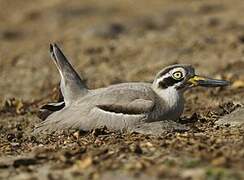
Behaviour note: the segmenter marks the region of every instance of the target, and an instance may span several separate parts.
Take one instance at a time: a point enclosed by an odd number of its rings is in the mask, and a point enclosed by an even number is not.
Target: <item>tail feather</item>
[[[85,80],[82,80],[78,74],[74,69],[58,46],[55,44],[50,44],[50,50],[51,56],[55,63],[59,71],[61,78],[60,88],[64,98],[65,104],[66,105],[68,105],[78,97],[85,95],[88,91],[88,89],[84,81]]]
[[[49,103],[41,107],[38,113],[38,117],[42,120],[43,120],[43,121],[47,119],[48,116],[57,111],[59,111],[65,107],[65,105],[64,101],[60,101],[62,102],[53,103]]]

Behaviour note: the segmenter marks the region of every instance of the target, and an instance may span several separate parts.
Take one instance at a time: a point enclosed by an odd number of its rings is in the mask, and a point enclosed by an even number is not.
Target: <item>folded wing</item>
[[[152,91],[148,88],[138,88],[140,89],[130,87],[125,84],[126,89],[124,86],[118,87],[113,86],[109,88],[105,88],[100,90],[96,90],[80,100],[68,107],[66,107],[60,111],[52,114],[43,122],[36,127],[35,131],[38,132],[45,130],[50,131],[54,131],[60,129],[69,129],[74,128],[79,129],[88,130],[105,126],[109,128],[109,129],[120,130],[133,126],[141,122],[146,120],[148,115],[153,109],[155,105],[155,97]]]

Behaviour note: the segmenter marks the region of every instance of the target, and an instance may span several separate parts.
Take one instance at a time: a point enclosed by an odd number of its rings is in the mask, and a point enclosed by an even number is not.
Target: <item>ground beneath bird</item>
[[[8,1],[0,0],[0,5],[3,9],[0,13],[0,58],[0,179],[78,179],[78,177],[100,179],[156,179],[160,178],[177,179],[244,179],[244,127],[235,128],[227,126],[219,127],[214,122],[244,104],[244,39],[243,28],[244,4],[242,0],[202,1],[189,0],[185,1],[154,1],[150,3],[145,0],[139,2],[123,1],[71,1],[67,4],[65,0],[57,1],[53,0],[45,1]],[[47,102],[58,99],[57,85],[59,80],[58,73],[48,54],[49,43],[56,40],[67,55],[78,72],[84,74],[90,88],[96,88],[116,83],[135,81],[152,81],[157,71],[167,65],[175,63],[190,63],[203,75],[226,79],[232,82],[231,87],[220,89],[206,89],[196,88],[186,93],[186,106],[184,114],[180,122],[190,127],[189,131],[183,132],[171,131],[163,132],[161,136],[152,136],[133,133],[120,133],[110,132],[105,128],[97,129],[91,132],[61,132],[51,136],[33,136],[31,132],[34,125],[40,121],[36,115],[39,106]]]

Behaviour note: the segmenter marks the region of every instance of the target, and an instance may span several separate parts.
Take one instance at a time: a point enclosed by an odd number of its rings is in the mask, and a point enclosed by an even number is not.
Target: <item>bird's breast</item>
[[[184,99],[183,94],[180,93],[171,89],[167,91],[161,92],[157,95],[159,95],[154,112],[151,114],[153,114],[152,117],[158,121],[163,120],[178,120],[182,113],[183,113],[184,107]]]

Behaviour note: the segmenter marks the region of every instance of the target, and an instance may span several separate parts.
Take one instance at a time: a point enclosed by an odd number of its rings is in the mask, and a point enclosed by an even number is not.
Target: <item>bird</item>
[[[184,96],[185,91],[197,86],[210,87],[221,87],[229,85],[229,81],[209,78],[195,74],[195,70],[190,64],[176,64],[165,67],[157,73],[152,83],[140,82],[131,82],[115,84],[110,86],[96,89],[89,89],[86,84],[83,77],[80,77],[56,43],[50,44],[50,54],[59,72],[61,79],[60,84],[60,88],[63,98],[60,102],[45,104],[40,110],[43,115],[42,120],[34,129],[34,133],[51,133],[59,130],[76,129],[87,131],[102,127],[106,127],[110,130],[121,131],[126,130],[135,129],[141,126],[150,129],[150,127],[157,127],[168,121],[177,121],[183,113],[185,101]]]

